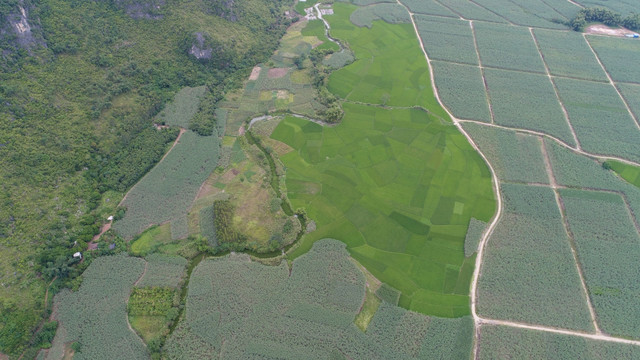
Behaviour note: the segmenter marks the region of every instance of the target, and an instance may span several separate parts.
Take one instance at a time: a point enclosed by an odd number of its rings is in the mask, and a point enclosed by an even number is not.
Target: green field
[[[640,305],[640,286],[637,280],[640,273],[636,262],[640,254],[640,237],[625,203],[619,194],[606,192],[584,191],[567,189],[559,191],[566,208],[567,221],[575,237],[578,256],[584,273],[586,285],[596,314],[598,323],[603,332],[622,337],[640,338],[640,315],[636,310]]]
[[[491,117],[489,109],[488,99],[478,95],[485,93],[481,70],[477,67],[440,61],[431,61],[434,72],[434,76],[439,95],[443,102],[456,118],[463,119],[470,119],[487,122],[491,122]]]
[[[334,34],[352,45],[359,60],[331,75],[330,89],[374,103],[380,100],[376,92],[366,90],[361,81],[376,82],[377,93],[393,94],[388,103],[412,106],[425,104],[432,113],[415,108],[387,109],[370,105],[344,103],[345,115],[341,124],[334,127],[325,127],[293,117],[286,117],[270,136],[290,146],[294,150],[280,157],[287,168],[286,182],[289,198],[294,208],[304,207],[318,226],[318,231],[305,236],[291,257],[295,258],[309,250],[313,242],[328,236],[346,242],[352,255],[380,280],[402,291],[401,306],[423,313],[451,317],[469,314],[468,289],[471,274],[460,269],[470,260],[464,258],[464,241],[470,217],[489,222],[496,208],[488,168],[466,140],[443,115],[443,110],[436,105],[429,85],[410,86],[414,72],[427,76],[418,66],[427,67],[421,57],[410,25],[393,25],[375,21],[371,29],[354,27],[345,15],[347,5],[334,4],[340,11],[331,21]],[[392,83],[378,71],[368,72],[367,69],[392,69],[398,69],[397,77]],[[374,52],[394,54],[401,51],[408,52],[406,57],[373,56]],[[405,66],[411,53],[416,55],[410,67]],[[408,86],[397,93],[397,85]]]
[[[640,131],[627,110],[624,103],[610,84],[570,79],[555,79],[559,95],[564,104],[579,141],[585,151],[598,154],[616,156],[635,161],[640,161]]]
[[[512,321],[587,331],[594,330],[576,266],[572,256],[569,240],[564,229],[560,212],[556,204],[553,191],[546,187],[507,184],[503,184],[501,188],[505,206],[500,220],[493,234],[487,243],[481,275],[478,284],[478,311],[480,315],[495,319],[507,319]]]
[[[189,234],[186,225],[186,214],[192,203],[201,185],[217,164],[220,139],[216,136],[200,136],[191,131],[186,131],[171,152],[139,182],[130,190],[122,204],[128,208],[125,217],[114,223],[113,228],[125,238],[129,239],[153,224],[159,224],[169,221],[178,221],[182,223],[180,236],[174,236],[174,225],[171,230],[173,238],[185,237]]]
[[[371,28],[360,28],[351,23],[348,15],[356,8],[342,3],[334,3],[335,15],[327,18],[331,25],[331,35],[349,43],[357,60],[353,63],[332,73],[329,79],[328,88],[334,94],[350,101],[393,106],[421,106],[429,109],[439,116],[446,117],[446,113],[438,106],[431,89],[428,69],[419,46],[412,26],[408,24],[392,25],[377,20]],[[399,52],[404,56],[398,57]]]
[[[456,19],[417,15],[415,21],[426,51],[430,59],[449,61],[474,65],[478,65],[478,58],[475,48],[473,34],[469,22]]]
[[[83,282],[78,291],[74,292],[66,290],[55,296],[55,301],[57,309],[55,317],[59,322],[60,326],[51,348],[46,355],[46,359],[60,359],[72,342],[79,342],[81,351],[75,354],[74,359],[148,359],[148,354],[143,342],[127,327],[127,300],[135,282],[144,272],[145,260],[122,255],[103,257],[94,260],[91,265],[83,274]]]
[[[583,360],[621,359],[635,359],[640,357],[640,346],[588,339],[580,337],[511,327],[487,325],[483,325],[480,329],[480,336],[483,340],[479,343],[478,358],[483,360],[506,359],[560,359]]]
[[[631,184],[635,185],[636,187],[640,188],[640,168],[636,166],[629,165],[618,161],[606,161],[613,171],[614,171],[622,178]]]
[[[545,169],[541,148],[541,142],[539,138],[531,135],[519,134],[513,131],[489,127],[473,123],[464,123],[463,127],[473,139],[476,144],[492,165],[500,181],[529,183],[530,182],[548,184],[549,178]]]

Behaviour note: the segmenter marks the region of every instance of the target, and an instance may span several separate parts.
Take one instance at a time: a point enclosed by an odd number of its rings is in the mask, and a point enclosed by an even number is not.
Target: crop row
[[[415,21],[425,49],[431,59],[450,61],[475,65],[479,64],[475,48],[472,31],[468,21],[464,21],[457,19],[443,18],[420,15],[415,15]]]
[[[488,325],[482,325],[479,335],[481,339],[479,343],[478,358],[483,360],[504,359],[576,359],[589,360],[612,359],[633,359],[640,358],[640,346],[589,339],[582,337],[534,330],[522,329],[512,327]]]
[[[571,251],[569,241],[551,188],[510,184],[503,184],[501,188],[505,206],[503,215],[487,244],[481,276],[478,285],[478,312],[486,317],[587,331],[593,330],[585,296],[581,288],[581,282]]]
[[[567,221],[574,235],[579,259],[582,265],[589,294],[595,310],[598,324],[605,333],[627,337],[640,338],[640,315],[636,310],[640,305],[640,285],[637,280],[640,276],[640,268],[637,260],[640,256],[640,237],[631,219],[626,205],[618,194],[567,189],[560,192],[566,209]]]
[[[465,119],[471,119],[480,121],[491,122],[491,117],[486,96],[480,96],[485,94],[485,90],[483,82],[481,70],[477,67],[440,61],[431,61],[434,71],[435,83],[437,87],[440,98],[456,118]]]
[[[56,342],[68,343],[77,341],[80,345],[81,351],[75,354],[74,359],[144,359],[148,357],[144,344],[127,326],[127,313],[126,302],[134,283],[141,275],[144,269],[144,260],[123,255],[96,258],[83,275],[83,282],[78,291],[74,292],[64,290],[55,297],[57,309],[56,318],[65,330],[59,331],[54,341],[54,347]]]
[[[219,138],[215,136],[200,136],[190,131],[186,131],[182,136],[177,144],[156,167],[155,167],[128,193],[123,205],[128,208],[125,217],[121,220],[115,222],[113,228],[128,240],[152,224],[158,224],[166,221],[184,217],[194,198],[202,182],[206,179],[217,164],[219,148]]]
[[[545,169],[541,148],[541,142],[536,136],[519,134],[514,131],[505,130],[473,123],[464,123],[463,127],[470,135],[476,144],[492,165],[499,179],[503,181],[522,182],[548,183],[549,179]]]

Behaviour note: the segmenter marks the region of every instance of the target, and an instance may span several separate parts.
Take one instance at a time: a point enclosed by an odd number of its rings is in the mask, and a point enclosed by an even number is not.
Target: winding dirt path
[[[431,85],[437,101],[449,115],[455,125],[485,161],[491,172],[498,205],[493,219],[485,231],[480,241],[470,290],[471,302],[471,311],[475,326],[475,332],[473,352],[473,359],[477,358],[478,353],[479,335],[480,326],[484,324],[508,326],[532,330],[543,331],[605,341],[635,345],[640,346],[640,341],[626,339],[598,333],[593,334],[572,330],[507,321],[484,318],[478,315],[477,308],[477,283],[482,269],[484,250],[489,239],[502,215],[503,209],[503,201],[500,191],[499,180],[492,165],[460,124],[464,122],[471,122],[499,128],[505,127],[478,121],[457,119],[444,104],[440,99],[434,79],[431,61],[425,50],[422,39],[417,27],[414,14],[399,0],[395,0],[399,5],[403,6],[410,15],[411,21],[422,51],[426,59],[431,77]],[[592,158],[605,159],[612,159],[639,166],[640,164],[624,159],[587,153],[580,149],[574,148],[560,140],[547,134],[534,131],[520,129],[519,131],[530,133],[550,138],[575,152]],[[514,131],[519,129],[507,128]]]

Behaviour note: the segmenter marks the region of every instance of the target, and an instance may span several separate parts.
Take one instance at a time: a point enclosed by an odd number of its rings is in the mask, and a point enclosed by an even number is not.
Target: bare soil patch
[[[261,71],[261,67],[259,66],[255,66],[252,70],[251,74],[250,75],[249,80],[257,80],[259,77]]]
[[[606,35],[610,36],[623,37],[628,34],[634,34],[634,32],[624,28],[611,28],[603,24],[595,24],[588,27],[585,32],[588,34]]]
[[[289,68],[272,68],[268,70],[268,78],[280,78],[286,75],[289,70]]]

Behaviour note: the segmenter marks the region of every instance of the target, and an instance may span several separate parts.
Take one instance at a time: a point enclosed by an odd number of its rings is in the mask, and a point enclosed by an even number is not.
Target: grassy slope
[[[335,3],[336,15],[327,17],[332,25],[333,35],[349,43],[359,60],[331,75],[329,88],[338,95],[365,102],[401,106],[423,106],[430,110],[430,114],[418,109],[384,109],[379,107],[346,103],[344,121],[336,127],[326,128],[294,118],[286,118],[271,135],[296,150],[280,157],[287,167],[288,194],[294,208],[305,207],[319,230],[306,236],[290,257],[295,258],[306,252],[317,239],[332,237],[345,241],[351,254],[378,278],[403,291],[401,305],[412,310],[442,316],[461,316],[469,312],[468,295],[469,273],[459,271],[466,262],[463,251],[465,233],[471,216],[487,222],[494,213],[495,205],[489,172],[479,156],[449,121],[433,96],[429,81],[428,72],[411,26],[375,22],[371,29],[357,28],[348,21],[352,6]]]

